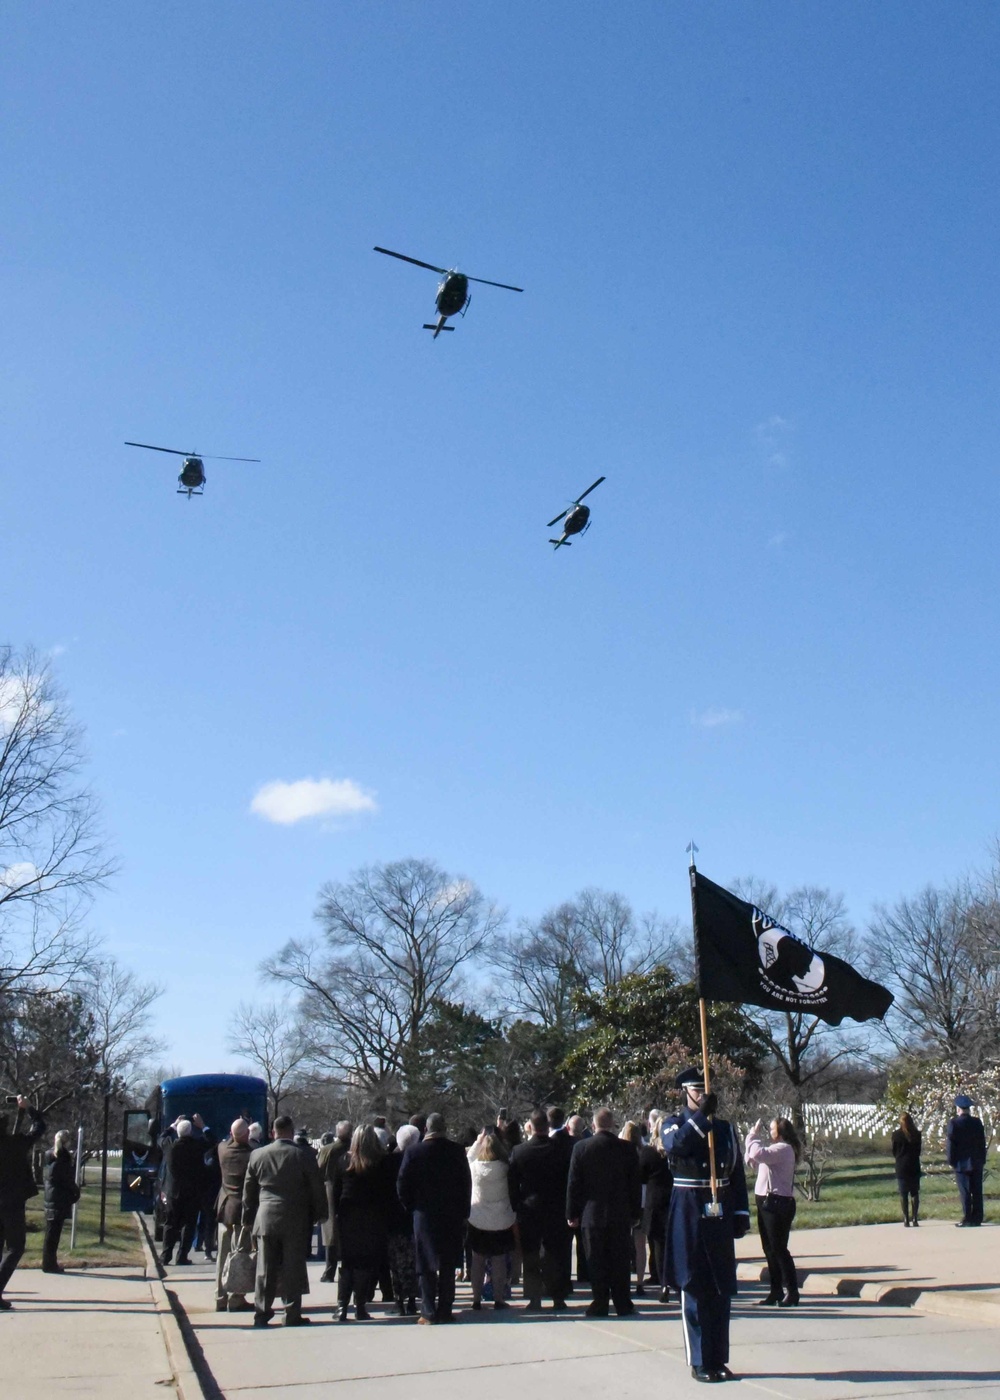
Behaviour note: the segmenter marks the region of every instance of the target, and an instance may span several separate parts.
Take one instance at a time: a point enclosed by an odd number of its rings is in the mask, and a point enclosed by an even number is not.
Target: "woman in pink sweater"
[[[796,1267],[788,1248],[788,1240],[796,1209],[794,1193],[794,1174],[801,1152],[801,1145],[792,1123],[786,1118],[772,1119],[767,1142],[762,1120],[758,1120],[747,1136],[745,1158],[748,1165],[758,1167],[755,1191],[759,1232],[768,1265],[770,1285],[769,1293],[760,1303],[765,1306],[793,1307],[798,1305],[799,1297]]]

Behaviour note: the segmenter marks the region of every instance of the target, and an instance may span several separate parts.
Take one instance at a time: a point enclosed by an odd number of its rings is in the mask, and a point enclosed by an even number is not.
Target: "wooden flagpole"
[[[708,1044],[707,1012],[706,1001],[703,996],[699,996],[699,1005],[703,1074],[705,1094],[711,1094],[711,1089]],[[700,994],[700,968],[698,963],[697,912],[695,885],[695,856],[698,849],[692,839],[687,849],[690,856],[689,872],[691,888],[692,910],[692,925],[696,967],[698,971],[698,988]],[[714,1132],[710,1116],[709,1122],[708,1139],[711,1195],[713,1207],[718,1207],[718,1190]]]

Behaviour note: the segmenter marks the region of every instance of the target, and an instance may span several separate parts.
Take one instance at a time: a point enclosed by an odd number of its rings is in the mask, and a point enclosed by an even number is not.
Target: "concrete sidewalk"
[[[704,1395],[704,1388],[689,1376],[677,1307],[638,1299],[636,1318],[587,1319],[582,1314],[588,1298],[580,1296],[566,1315],[528,1315],[520,1310],[470,1312],[468,1285],[459,1285],[457,1325],[424,1329],[375,1303],[372,1322],[335,1322],[336,1288],[319,1282],[320,1265],[312,1265],[305,1311],[314,1323],[309,1329],[252,1328],[250,1315],[219,1314],[214,1311],[213,1271],[206,1264],[168,1272],[167,1285],[181,1304],[209,1375],[206,1393],[215,1400],[395,1400],[464,1400],[485,1388],[533,1387],[576,1400],[605,1400],[609,1390],[619,1398]],[[1000,1332],[978,1317],[939,1318],[908,1307],[889,1307],[842,1296],[805,1293],[797,1310],[756,1309],[763,1287],[744,1283],[734,1309],[732,1366],[744,1391],[794,1400],[858,1400],[862,1397],[1000,1397]],[[943,1225],[914,1232],[884,1226],[800,1233],[791,1243],[816,1285],[825,1280],[901,1280],[922,1297],[929,1283],[982,1285],[996,1280],[997,1229],[952,1232]],[[742,1242],[743,1269],[753,1271],[756,1240]]]
[[[800,1287],[804,1297],[840,1296],[913,1307],[920,1311],[979,1319],[1000,1326],[1000,1227],[988,1224],[976,1229],[955,1229],[951,1223],[935,1220],[907,1230],[901,1223],[793,1231],[790,1244],[800,1276]],[[738,1244],[739,1280],[758,1283],[764,1275],[765,1263],[758,1236],[753,1232]]]
[[[14,1306],[10,1312],[0,1312],[0,1392],[5,1400],[49,1400],[53,1397],[100,1396],[104,1400],[161,1400],[177,1382],[166,1348],[166,1336],[155,1290],[162,1294],[162,1285],[148,1281],[143,1268],[71,1269],[61,1275],[45,1274],[37,1269],[17,1269],[4,1294]]]

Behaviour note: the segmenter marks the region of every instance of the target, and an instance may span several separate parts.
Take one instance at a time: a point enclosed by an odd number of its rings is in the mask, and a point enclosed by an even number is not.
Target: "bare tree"
[[[764,1033],[774,1061],[779,1087],[789,1095],[792,1116],[800,1130],[804,1124],[802,1108],[808,1094],[835,1092],[840,1066],[847,1068],[868,1049],[868,1034],[833,1026],[802,1011],[747,1010]],[[826,950],[854,965],[861,961],[863,947],[849,920],[842,896],[815,886],[799,886],[782,897],[775,886],[751,876],[734,882],[733,888],[740,896],[760,908],[814,949]]]
[[[360,869],[345,883],[329,883],[322,888],[316,917],[323,931],[319,943],[290,942],[262,967],[265,974],[301,992],[300,1006],[313,1046],[313,1055],[343,1079],[370,1093],[375,1104],[385,1103],[405,1080],[408,1062],[419,1056],[421,1033],[437,1000],[456,996],[461,973],[493,939],[502,922],[502,913],[469,881],[449,875],[432,861],[409,859]]]
[[[615,986],[623,977],[676,961],[679,953],[677,927],[651,914],[637,919],[628,900],[621,894],[591,888],[581,891],[576,897],[546,912],[537,922],[523,921],[512,935],[498,942],[494,960],[505,974],[504,986],[496,994],[505,1007],[561,1031],[571,1032],[580,1026],[577,996]]]
[[[0,989],[26,993],[65,985],[83,969],[92,945],[82,926],[82,909],[88,897],[112,871],[103,853],[95,799],[79,779],[83,760],[81,731],[71,718],[65,698],[53,679],[49,664],[30,651],[18,653],[8,646],[0,648]]]
[[[887,1029],[898,1047],[963,1063],[969,1056],[976,1036],[980,978],[974,954],[974,925],[968,916],[972,901],[967,886],[960,885],[940,890],[929,885],[915,897],[901,899],[891,908],[879,907],[870,927],[873,971],[896,994]]]
[[[279,1114],[281,1104],[291,1088],[296,1074],[310,1058],[311,1046],[296,1017],[286,1001],[279,1003],[274,1001],[258,1005],[241,1003],[231,1017],[228,1048],[241,1056],[266,1080],[272,1120]]]
[[[164,991],[157,983],[143,981],[111,957],[92,968],[82,993],[92,1020],[91,1038],[99,1054],[99,1071],[103,1081],[119,1094],[127,1094],[147,1071],[150,1058],[162,1052],[164,1044],[149,1031],[152,1008]]]

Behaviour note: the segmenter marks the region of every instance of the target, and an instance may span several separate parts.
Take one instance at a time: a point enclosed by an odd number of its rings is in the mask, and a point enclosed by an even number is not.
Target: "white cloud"
[[[10,890],[16,890],[31,883],[37,879],[40,873],[37,867],[32,862],[26,861],[12,864],[4,869],[0,869],[0,887]]]
[[[314,817],[346,817],[379,811],[374,795],[364,790],[350,779],[302,779],[294,782],[272,781],[261,786],[252,798],[250,811],[276,824],[289,825]]]
[[[721,707],[711,707],[701,712],[691,711],[691,723],[697,727],[710,728],[729,726],[742,723],[744,717],[742,711]]]
[[[778,531],[770,536],[767,542],[768,548],[777,549],[783,545],[788,537],[786,531]]]
[[[754,431],[759,443],[766,451],[768,464],[780,470],[787,470],[792,464],[792,455],[790,449],[796,426],[794,422],[775,413],[756,425]]]

